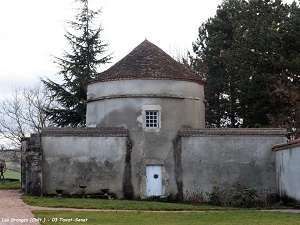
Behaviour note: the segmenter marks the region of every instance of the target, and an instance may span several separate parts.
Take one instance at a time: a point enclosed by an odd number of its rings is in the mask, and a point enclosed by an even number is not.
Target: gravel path
[[[0,190],[0,200],[1,204],[0,215],[0,225],[21,225],[19,224],[28,225],[36,225],[41,224],[35,220],[34,216],[31,212],[31,211],[30,207],[21,200],[21,193],[17,190]]]

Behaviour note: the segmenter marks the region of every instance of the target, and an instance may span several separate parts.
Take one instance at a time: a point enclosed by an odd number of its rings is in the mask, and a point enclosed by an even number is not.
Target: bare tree
[[[52,96],[49,92],[43,85],[39,83],[33,87],[25,88],[15,88],[11,96],[6,98],[1,102],[0,109],[0,133],[4,139],[8,139],[13,147],[19,147],[20,145],[21,138],[28,136],[32,132],[38,133],[44,127],[51,126],[51,123],[48,119],[48,117],[44,110],[45,108],[49,108],[53,107],[55,103],[51,97]]]

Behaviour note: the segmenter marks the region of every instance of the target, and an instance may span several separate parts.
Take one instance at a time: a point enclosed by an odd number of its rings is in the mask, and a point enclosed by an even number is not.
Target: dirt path
[[[1,204],[0,215],[0,225],[18,225],[22,224],[29,225],[36,225],[41,224],[35,220],[34,216],[31,212],[31,211],[30,207],[21,200],[21,193],[17,190],[0,190],[0,200]]]

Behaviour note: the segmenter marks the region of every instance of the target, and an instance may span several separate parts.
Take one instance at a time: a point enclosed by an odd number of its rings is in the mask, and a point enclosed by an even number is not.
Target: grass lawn
[[[0,189],[20,189],[21,187],[21,182],[19,181],[15,181],[17,182],[0,182]]]
[[[6,170],[4,174],[4,176],[5,178],[18,179],[20,180],[21,178],[21,173],[10,170]]]
[[[4,182],[0,181],[0,189],[20,189],[21,187],[21,182],[19,181],[10,182],[6,181]],[[15,179],[19,179],[20,181],[21,177],[21,173],[10,170],[6,170],[5,174],[4,172],[4,176],[6,179],[8,178]]]
[[[52,198],[23,195],[22,198],[28,205],[55,207],[64,207],[111,210],[113,211],[85,211],[57,210],[39,210],[33,211],[34,216],[41,219],[41,224],[49,225],[52,224],[85,224],[94,225],[98,224],[115,225],[128,224],[133,225],[137,224],[148,225],[152,224],[163,225],[180,225],[213,224],[228,225],[235,224],[248,225],[259,224],[263,225],[270,224],[281,225],[300,224],[300,214],[286,213],[244,209],[238,209],[221,207],[207,206],[197,206],[181,204],[157,202],[151,201],[136,201],[114,200],[79,198],[70,198],[56,197]],[[115,211],[117,210],[134,210],[132,211]]]
[[[27,195],[23,195],[21,199],[29,205],[38,206],[54,207],[77,208],[95,209],[122,210],[138,210],[145,211],[149,210],[156,211],[194,211],[217,210],[233,210],[233,208],[229,208],[206,205],[204,206],[197,206],[185,204],[167,203],[163,202],[145,201],[139,201],[117,200],[97,199],[81,198],[77,198],[45,197],[38,197]]]
[[[11,170],[20,172],[21,168],[21,167],[20,163],[14,163],[10,161],[8,161],[7,160],[6,165],[7,170]]]
[[[36,218],[41,218],[43,222],[41,224],[49,225],[52,224],[67,224],[71,225],[80,224],[99,225],[97,224],[112,225],[121,225],[125,224],[136,225],[140,224],[145,225],[151,225],[155,224],[160,225],[199,225],[204,224],[233,225],[231,224],[248,225],[259,224],[264,225],[268,224],[277,225],[275,224],[282,225],[300,224],[300,215],[298,214],[275,212],[264,212],[256,210],[237,210],[233,211],[188,212],[143,212],[139,211],[135,212],[105,212],[61,211],[33,211]]]

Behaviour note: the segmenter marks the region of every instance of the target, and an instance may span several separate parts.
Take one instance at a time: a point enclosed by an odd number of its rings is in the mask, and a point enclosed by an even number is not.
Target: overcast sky
[[[64,34],[67,27],[66,20],[74,19],[74,0],[1,0],[0,11],[0,99],[9,94],[15,86],[29,86],[37,82],[41,76],[48,77],[53,80],[60,80],[56,74],[59,70],[53,62],[51,55],[61,56],[64,49],[68,48]],[[146,38],[172,56],[191,50],[192,42],[196,40],[199,26],[210,17],[214,16],[218,5],[221,4],[222,0],[128,0],[90,0],[91,8],[96,9],[103,7],[100,19],[103,28],[102,39],[109,44],[108,52],[113,54],[114,58],[111,65],[123,57]],[[291,2],[290,0],[284,2]]]
[[[74,19],[74,0],[10,0],[1,2],[0,12],[0,99],[12,91],[14,86],[27,86],[37,82],[42,75],[58,81],[58,77],[56,74],[59,70],[53,62],[51,55],[62,56],[63,49],[67,49],[68,45],[64,37],[65,31],[68,27],[65,21]],[[196,40],[198,27],[210,17],[214,15],[218,5],[222,0],[188,0],[184,1],[176,0],[90,0],[91,8],[96,9],[103,7],[100,19],[103,28],[102,37],[108,44],[108,52],[113,53],[114,58],[112,63],[118,61],[146,38],[171,55],[191,50],[191,43]]]

